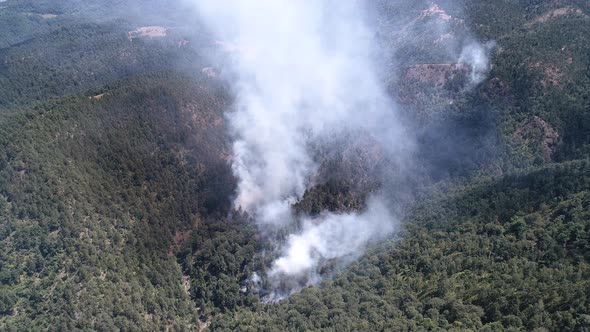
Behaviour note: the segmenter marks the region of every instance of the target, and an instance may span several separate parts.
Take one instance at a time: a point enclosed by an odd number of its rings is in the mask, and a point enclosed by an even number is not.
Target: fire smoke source
[[[482,45],[476,42],[472,42],[464,47],[460,55],[459,62],[468,65],[470,68],[470,85],[476,85],[482,82],[485,78],[490,67],[489,58],[489,54],[496,45],[492,42]]]

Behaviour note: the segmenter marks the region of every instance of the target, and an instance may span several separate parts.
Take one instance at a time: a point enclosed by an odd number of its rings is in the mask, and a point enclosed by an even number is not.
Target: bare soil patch
[[[128,32],[128,36],[130,40],[140,37],[156,38],[160,38],[168,36],[170,28],[161,26],[143,26],[145,27],[140,27],[135,30]]]

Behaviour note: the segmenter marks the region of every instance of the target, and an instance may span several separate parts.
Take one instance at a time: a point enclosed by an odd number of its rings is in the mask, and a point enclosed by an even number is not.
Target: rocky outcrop
[[[528,26],[531,26],[535,24],[546,23],[552,21],[561,17],[575,15],[583,17],[588,18],[581,9],[574,7],[569,6],[565,6],[551,10],[535,18],[532,22],[528,23]]]
[[[142,37],[156,38],[161,37],[165,37],[168,35],[170,28],[161,26],[144,26],[128,32],[128,38],[131,40],[135,38]]]

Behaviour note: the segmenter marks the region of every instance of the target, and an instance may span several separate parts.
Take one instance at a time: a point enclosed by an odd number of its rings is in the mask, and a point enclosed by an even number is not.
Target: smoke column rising
[[[397,225],[390,217],[390,213],[382,201],[374,198],[369,203],[366,212],[359,214],[342,214],[326,213],[322,215],[319,223],[312,219],[304,219],[301,233],[289,235],[284,255],[274,262],[269,275],[274,280],[279,280],[285,276],[291,276],[309,278],[314,279],[317,275],[314,270],[322,259],[330,259],[348,257],[356,258],[362,252],[362,248],[371,241],[382,239],[392,233]]]
[[[372,47],[372,33],[363,22],[361,1],[299,0],[265,0],[251,1],[229,0],[201,0],[194,3],[204,22],[218,38],[240,50],[234,54],[233,69],[237,78],[235,85],[237,98],[234,111],[228,116],[233,136],[233,170],[239,181],[235,206],[252,214],[261,229],[285,227],[295,222],[291,209],[292,204],[302,197],[317,169],[308,146],[317,139],[352,130],[361,130],[372,133],[388,152],[399,160],[404,160],[403,153],[411,145],[397,121],[395,109],[380,85],[371,61]],[[366,212],[359,214],[325,214],[316,219],[301,220],[303,227],[300,233],[290,235],[278,259],[272,265],[269,277],[278,283],[285,279],[313,274],[320,260],[345,257],[360,251],[371,240],[385,236],[394,230],[394,219],[380,202],[371,202]]]
[[[470,69],[470,85],[473,86],[482,82],[486,77],[490,67],[489,54],[496,45],[492,42],[482,45],[476,42],[471,42],[463,48],[459,58],[459,63],[468,65]]]

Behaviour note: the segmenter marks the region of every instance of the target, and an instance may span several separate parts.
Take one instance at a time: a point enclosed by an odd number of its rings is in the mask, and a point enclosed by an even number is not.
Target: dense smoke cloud
[[[393,232],[397,224],[390,218],[391,214],[384,203],[374,197],[369,203],[366,211],[362,213],[339,214],[333,213],[325,213],[318,218],[305,218],[302,222],[302,229],[300,233],[290,235],[282,257],[274,262],[269,273],[270,280],[278,284],[283,277],[290,276],[309,278],[313,281],[318,275],[316,269],[319,265],[320,261],[348,257],[353,258],[358,256],[365,245],[375,240],[383,239]]]
[[[218,44],[232,50],[231,70],[234,74],[236,99],[234,109],[228,117],[233,139],[233,170],[238,180],[238,190],[234,206],[250,213],[264,233],[266,229],[297,229],[278,250],[279,257],[272,263],[268,277],[276,291],[289,292],[293,289],[277,290],[289,280],[296,280],[295,285],[314,282],[318,266],[323,260],[340,259],[357,255],[373,240],[385,237],[395,231],[396,220],[380,199],[372,199],[364,212],[347,214],[324,213],[315,218],[296,218],[291,208],[312,185],[319,168],[310,147],[316,141],[329,142],[330,138],[349,132],[368,132],[385,152],[392,168],[402,169],[409,164],[413,141],[400,124],[395,106],[385,92],[374,64],[374,55],[382,51],[375,48],[375,31],[365,22],[366,12],[363,1],[305,0],[263,0],[253,1],[231,0],[192,0],[203,22],[219,40]],[[485,56],[475,44],[460,57],[473,68],[487,67]],[[483,70],[478,69],[473,79],[480,81]]]
[[[287,225],[293,222],[291,207],[312,184],[311,180],[318,169],[308,146],[315,140],[349,130],[365,130],[374,134],[392,152],[400,152],[410,144],[398,123],[394,107],[381,87],[370,60],[372,33],[364,23],[361,15],[363,8],[358,1],[340,2],[309,0],[298,1],[286,0],[241,1],[237,0],[208,0],[195,3],[204,20],[213,32],[226,43],[234,44],[239,51],[234,54],[233,69],[237,74],[235,111],[228,116],[235,140],[233,144],[233,170],[239,181],[235,206],[252,214],[262,228]],[[273,264],[271,275],[298,276],[313,270],[319,258],[337,258],[359,250],[377,233],[383,235],[392,231],[393,219],[385,209],[369,205],[369,211],[361,215],[324,215],[317,220],[303,220],[301,233],[289,236],[283,256]]]

